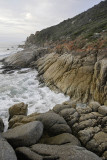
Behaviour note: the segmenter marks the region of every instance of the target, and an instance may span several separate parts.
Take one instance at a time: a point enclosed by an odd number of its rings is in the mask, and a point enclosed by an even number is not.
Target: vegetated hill
[[[102,44],[101,47],[106,47],[107,41],[107,0],[103,1],[97,5],[96,5],[92,8],[78,15],[73,18],[66,20],[57,25],[44,29],[41,31],[36,32],[35,36],[33,33],[30,37],[27,38],[26,43],[27,44],[34,44],[38,45],[51,44],[67,43],[71,41],[74,42],[74,41],[78,43],[81,39],[82,40],[82,44],[77,44],[80,45],[78,48],[83,48],[86,43],[99,41]]]

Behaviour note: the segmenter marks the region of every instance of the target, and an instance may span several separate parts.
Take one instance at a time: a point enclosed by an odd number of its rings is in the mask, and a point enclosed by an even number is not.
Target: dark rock
[[[18,159],[23,160],[43,160],[42,156],[41,156],[38,154],[32,151],[31,150],[30,148],[26,147],[21,147],[17,149],[16,148],[16,152]]]
[[[45,158],[45,156],[51,156],[55,158],[55,157],[59,157],[59,160],[101,160],[98,156],[93,153],[89,151],[84,148],[76,146],[73,146],[69,144],[63,145],[52,145],[40,144],[36,144],[32,146],[31,145],[31,150],[34,152],[38,153],[39,155],[43,155],[43,158]],[[48,160],[50,160],[49,158]]]
[[[38,121],[33,121],[35,122],[31,122],[20,126],[18,126],[12,129],[9,129],[7,132],[3,133],[3,135],[14,148],[22,146],[29,146],[38,142],[38,141],[42,135],[43,131],[43,127],[42,123]]]
[[[13,149],[9,143],[0,135],[0,160],[17,160],[15,153]]]
[[[13,69],[20,68],[24,68],[29,66],[31,62],[32,62],[36,60],[40,57],[41,57],[47,52],[47,48],[41,48],[37,49],[37,48],[32,46],[32,47],[29,48],[19,52],[15,54],[11,55],[10,56],[5,58],[3,62],[3,63],[5,66],[6,67],[15,68]]]
[[[52,136],[57,135],[63,133],[71,133],[71,131],[70,127],[69,127],[64,119],[64,118],[57,114],[52,111],[49,112],[41,114],[37,117],[37,120],[41,121],[43,123],[45,131],[47,131],[49,135],[54,135]]]
[[[16,104],[9,108],[9,119],[10,119],[15,115],[27,115],[28,107],[28,105],[23,103],[24,102]]]
[[[103,154],[103,156],[104,160],[106,160],[107,158],[107,152],[106,150]]]
[[[2,119],[0,117],[0,132],[3,132],[4,130],[4,124]]]

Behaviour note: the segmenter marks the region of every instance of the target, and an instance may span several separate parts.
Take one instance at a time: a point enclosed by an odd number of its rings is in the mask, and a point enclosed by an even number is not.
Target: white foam
[[[53,108],[55,106],[53,105],[59,104],[65,101],[69,100],[69,98],[68,96],[64,96],[64,94],[60,93],[55,93],[52,91],[47,87],[41,87],[39,84],[39,82],[36,77],[37,77],[38,72],[35,70],[25,69],[21,69],[22,73],[20,75],[20,72],[16,71],[14,73],[10,74],[1,74],[3,70],[1,69],[0,70],[0,118],[2,118],[4,122],[6,127],[4,128],[7,128],[8,124],[8,111],[9,107],[17,103],[23,102],[28,104],[29,108],[28,109],[28,114],[30,114],[36,112],[45,112]],[[23,50],[20,48],[18,48],[18,45],[14,45],[14,46],[10,44],[6,45],[7,44],[1,45],[0,43],[0,59],[1,59],[7,56],[15,53],[20,50]],[[1,67],[2,69],[2,64],[0,61],[0,69]],[[23,73],[27,71],[25,70],[29,70],[29,72],[25,73]],[[7,50],[8,47],[11,50]]]
[[[27,103],[29,107],[28,110],[28,114],[30,114],[36,112],[45,112],[53,108],[55,106],[53,105],[59,104],[65,101],[69,100],[69,98],[68,96],[64,96],[64,94],[60,93],[55,93],[52,91],[47,87],[41,87],[38,80],[36,79],[38,72],[35,70],[30,70],[28,71],[30,72],[26,73],[19,74],[18,71],[15,72],[11,74],[0,74],[0,116],[3,120],[7,129],[8,123],[8,108],[14,104],[17,103],[22,102]],[[24,68],[23,71],[25,70]]]

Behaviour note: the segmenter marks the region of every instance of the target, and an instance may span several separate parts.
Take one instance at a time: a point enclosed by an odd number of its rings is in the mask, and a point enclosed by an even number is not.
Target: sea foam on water
[[[28,114],[35,113],[33,112],[38,112],[42,113],[47,111],[51,109],[57,104],[59,104],[65,101],[69,100],[69,98],[68,96],[64,96],[64,94],[60,93],[56,93],[52,91],[47,87],[46,86],[42,87],[41,86],[39,83],[38,79],[37,81],[37,76],[38,72],[35,70],[30,69],[26,68],[27,69],[21,69],[22,73],[21,73],[17,70],[10,74],[0,74],[0,118],[2,118],[5,124],[5,125],[7,129],[8,123],[8,111],[9,107],[17,103],[23,102],[27,104],[28,104]],[[7,55],[15,53],[17,50],[15,47],[15,52],[12,47],[12,53],[11,50],[6,51],[6,53],[4,50],[4,57]],[[3,57],[3,51],[2,49],[2,54],[0,54],[1,55],[0,58]],[[2,73],[2,71],[1,69],[0,73]],[[2,68],[2,64],[0,64],[1,66]],[[25,74],[24,72],[25,70]],[[27,74],[26,72],[27,70]]]

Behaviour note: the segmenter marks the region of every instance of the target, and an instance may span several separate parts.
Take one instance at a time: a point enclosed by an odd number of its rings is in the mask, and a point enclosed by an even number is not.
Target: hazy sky
[[[30,35],[30,34],[47,27],[57,24],[62,21],[66,19],[71,18],[76,15],[99,3],[102,0],[0,0],[0,41],[21,41],[26,39],[26,37]]]

